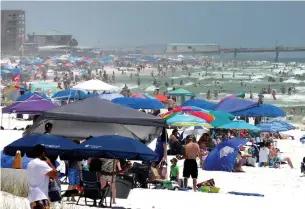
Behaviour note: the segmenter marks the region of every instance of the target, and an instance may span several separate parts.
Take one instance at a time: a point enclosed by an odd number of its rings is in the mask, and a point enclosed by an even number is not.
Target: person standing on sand
[[[187,143],[184,148],[184,154],[181,158],[181,156],[177,156],[178,159],[180,160],[185,159],[184,164],[183,172],[184,182],[184,187],[187,187],[188,183],[188,178],[192,177],[193,181],[193,189],[195,193],[197,191],[197,187],[198,167],[196,159],[199,157],[200,149],[198,144],[193,142],[193,141],[192,137],[187,137],[186,142]]]
[[[46,151],[43,145],[38,144],[34,146],[33,151],[35,159],[31,160],[27,166],[27,171],[26,169],[28,179],[29,189],[29,195],[28,197],[30,204],[31,209],[50,209],[50,203],[48,194],[49,184],[49,177],[54,179],[58,178],[58,173],[57,171],[50,161],[46,156]]]

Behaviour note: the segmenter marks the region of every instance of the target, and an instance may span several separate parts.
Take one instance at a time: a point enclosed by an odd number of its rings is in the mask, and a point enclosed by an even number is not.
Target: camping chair
[[[107,206],[106,197],[108,194],[110,190],[110,186],[106,185],[102,190],[101,188],[100,181],[100,177],[99,173],[95,172],[86,171],[82,171],[81,186],[83,187],[83,191],[80,194],[79,198],[77,201],[76,205],[78,205],[80,198],[85,198],[85,205],[89,206],[87,203],[87,198],[92,199],[94,204],[90,206],[97,206],[96,203],[97,200],[101,200],[99,202],[99,206],[103,206]],[[106,205],[103,205],[103,200],[105,204]]]
[[[148,188],[148,183],[150,171],[150,167],[152,167],[148,164],[142,164],[135,162],[134,161],[132,168],[129,169],[128,173],[134,173],[134,185],[132,185],[136,188]]]

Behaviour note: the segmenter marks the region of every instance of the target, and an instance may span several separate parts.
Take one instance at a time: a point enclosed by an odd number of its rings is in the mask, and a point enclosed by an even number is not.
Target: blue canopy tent
[[[53,99],[60,100],[79,100],[86,97],[87,93],[81,90],[78,90],[70,89],[68,90],[64,90],[56,92],[52,97]]]
[[[164,105],[159,101],[155,99],[149,99],[135,98],[131,98],[124,97],[120,98],[116,98],[111,101],[114,103],[119,104],[123,106],[128,107],[135,109],[160,109],[164,108]]]
[[[94,157],[114,159],[127,159],[131,160],[152,161],[158,161],[158,155],[152,150],[143,143],[138,140],[130,138],[117,135],[105,135],[103,136],[95,137],[88,140],[82,143],[72,150],[72,154],[73,156],[86,158],[90,157]]]
[[[199,107],[203,109],[214,110],[214,109],[217,105],[217,104],[201,99],[191,99],[187,101],[182,104],[181,106],[194,106]]]
[[[14,160],[14,156],[5,155],[2,150],[1,154],[1,168],[12,168]],[[22,159],[22,169],[26,169],[27,168],[27,164],[33,159],[31,158],[26,157],[28,156],[23,156]]]
[[[203,170],[212,171],[221,171],[234,172],[235,170],[235,164],[238,153],[238,152],[242,146],[248,142],[246,139],[238,138],[234,139],[232,139],[224,142],[216,146],[208,155],[204,163],[204,165]]]
[[[218,110],[228,112],[233,114],[236,112],[252,108],[259,106],[259,104],[248,100],[231,97],[229,97],[221,101],[216,105],[215,110]]]
[[[239,116],[256,117],[282,117],[286,116],[286,113],[281,109],[273,105],[269,104],[260,104],[259,106],[235,112],[234,113],[235,116]]]

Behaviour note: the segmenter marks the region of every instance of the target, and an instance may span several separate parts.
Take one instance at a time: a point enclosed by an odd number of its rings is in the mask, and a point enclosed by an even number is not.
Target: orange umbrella
[[[157,94],[159,95],[154,95],[155,98],[161,102],[166,102],[168,100],[167,96],[166,96],[162,94]]]

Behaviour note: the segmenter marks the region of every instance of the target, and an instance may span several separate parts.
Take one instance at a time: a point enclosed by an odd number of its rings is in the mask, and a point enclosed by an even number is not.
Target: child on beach
[[[172,164],[170,170],[170,179],[171,181],[175,181],[178,182],[179,178],[179,167],[177,165],[178,160],[175,158],[174,158],[170,160],[171,164]]]

